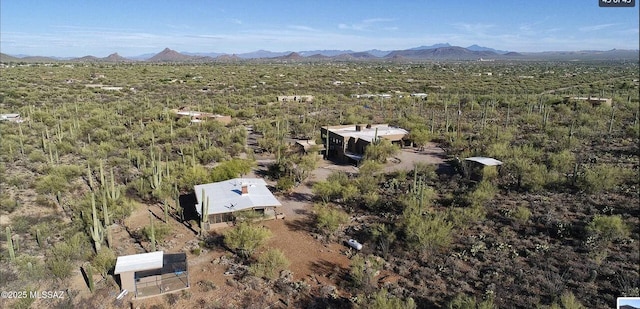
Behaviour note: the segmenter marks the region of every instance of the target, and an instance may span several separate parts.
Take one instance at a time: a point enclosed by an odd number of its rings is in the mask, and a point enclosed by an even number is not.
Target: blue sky
[[[242,53],[261,49],[273,51],[297,51],[323,49],[348,49],[359,51],[372,49],[391,50],[443,43],[464,47],[474,44],[504,50],[525,52],[583,50],[639,49],[639,12],[637,2],[635,8],[600,8],[597,0],[492,0],[450,0],[342,1],[327,0],[321,1],[252,1],[236,0],[218,1],[112,0],[108,1],[76,0],[55,1],[1,0],[0,5],[0,51],[4,53],[68,57],[91,55],[103,57],[115,52],[127,56],[158,52],[167,47],[178,51]]]

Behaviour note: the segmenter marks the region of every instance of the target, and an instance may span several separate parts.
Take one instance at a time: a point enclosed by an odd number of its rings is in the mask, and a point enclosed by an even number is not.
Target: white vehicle
[[[357,241],[353,239],[349,239],[347,242],[349,246],[359,251],[360,250],[362,249],[363,245],[361,244]]]

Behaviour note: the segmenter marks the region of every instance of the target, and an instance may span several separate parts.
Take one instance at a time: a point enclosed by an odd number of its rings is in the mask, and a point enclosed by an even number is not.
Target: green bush
[[[607,242],[628,237],[630,233],[629,227],[627,226],[619,215],[606,216],[604,215],[596,215],[591,222],[587,225],[587,230],[591,235],[596,237],[601,240]]]
[[[447,304],[447,309],[493,309],[498,307],[494,303],[492,298],[490,298],[480,302],[478,302],[474,296],[468,296],[463,294],[459,294]]]
[[[522,224],[526,223],[530,218],[531,216],[531,212],[527,207],[523,206],[518,206],[514,212],[511,215],[514,220],[519,223]]]
[[[447,220],[452,223],[454,227],[465,229],[484,219],[486,214],[486,211],[483,206],[474,206],[470,207],[466,207],[462,208],[458,207],[450,208],[447,215]]]
[[[381,270],[384,263],[384,260],[376,256],[372,255],[367,256],[366,258],[359,255],[357,255],[352,258],[349,274],[352,285],[357,288],[362,288],[365,290],[369,290],[376,285],[375,278],[380,270]]]
[[[287,268],[290,263],[282,251],[278,249],[270,249],[259,256],[256,264],[251,265],[250,269],[250,273],[255,276],[261,277],[265,277],[271,279],[275,279],[281,271]]]
[[[154,231],[155,241],[158,242],[162,241],[171,231],[171,227],[168,224],[164,223],[154,223]],[[150,241],[151,233],[151,226],[149,225],[143,228],[142,232],[144,236],[144,240],[146,241]]]
[[[284,177],[279,178],[276,184],[276,188],[278,191],[287,192],[293,189],[295,185],[295,183],[293,177],[286,176]]]
[[[61,257],[55,256],[48,259],[46,263],[48,268],[54,276],[60,279],[64,279],[68,278],[71,274],[73,267],[73,263],[69,260]]]
[[[379,290],[371,295],[368,296],[367,300],[363,303],[358,306],[362,308],[379,309],[413,309],[417,308],[415,301],[410,297],[405,300],[390,294],[384,287],[383,289]]]
[[[272,234],[267,228],[254,226],[246,222],[241,222],[235,227],[227,231],[224,235],[224,240],[225,244],[229,249],[234,250],[242,257],[247,258],[251,256],[256,249],[263,245]]]
[[[59,191],[63,192],[66,190],[68,182],[65,178],[59,175],[46,175],[41,177],[36,180],[35,185],[36,192],[43,194],[54,194]]]
[[[349,219],[348,214],[341,210],[331,206],[327,205],[314,205],[314,211],[316,215],[316,227],[326,235],[333,235],[339,230],[341,225],[348,223]]]
[[[424,215],[413,206],[411,206],[403,212],[404,222],[404,228],[406,240],[410,248],[425,252],[442,249],[448,247],[452,240],[453,223],[448,220],[446,214],[440,213],[428,214]]]
[[[102,248],[93,258],[91,265],[101,274],[106,277],[109,272],[115,267],[116,259],[116,255],[111,249],[107,247],[108,248]]]
[[[584,174],[581,178],[578,184],[580,188],[590,193],[596,193],[604,191],[612,190],[624,181],[624,178],[627,172],[621,168],[602,164],[585,169]]]
[[[495,195],[497,190],[495,186],[491,183],[487,181],[481,181],[477,186],[474,191],[470,193],[467,197],[469,204],[476,206],[482,206],[493,199]]]

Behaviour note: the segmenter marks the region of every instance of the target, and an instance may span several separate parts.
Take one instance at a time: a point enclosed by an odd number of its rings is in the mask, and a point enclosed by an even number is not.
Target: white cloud
[[[596,25],[586,26],[579,28],[579,31],[586,32],[597,31],[612,27],[620,24],[612,23],[608,23],[610,24],[602,24]]]
[[[364,31],[369,31],[373,29],[375,24],[392,22],[396,19],[384,18],[368,18],[370,19],[365,19],[357,23],[351,24],[340,23],[338,26],[339,29],[347,30]]]

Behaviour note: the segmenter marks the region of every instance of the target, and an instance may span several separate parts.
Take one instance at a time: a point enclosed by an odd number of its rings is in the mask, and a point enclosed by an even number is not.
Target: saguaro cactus
[[[90,292],[94,292],[93,270],[93,269],[91,265],[87,265],[84,267],[87,277],[88,285]]]
[[[104,186],[107,192],[108,197],[113,201],[119,199],[120,195],[120,188],[115,186],[115,179],[114,175],[113,168],[111,168],[110,173],[110,181],[109,186]]]
[[[205,196],[205,191],[206,190],[202,189],[201,194],[201,201],[202,199],[201,206],[202,204],[201,212],[201,216],[200,229],[201,235],[204,235],[205,224],[208,223],[208,215],[209,201],[208,197]]]
[[[35,233],[36,235],[36,240],[39,247],[42,247],[43,245],[43,241],[40,229],[36,229]]]
[[[101,249],[101,244],[104,237],[104,231],[98,218],[95,202],[95,196],[92,192],[91,196],[92,202],[92,212],[93,224],[90,228],[90,233],[95,246],[96,252],[99,252]]]
[[[15,254],[12,236],[11,228],[8,225],[5,229],[6,232],[7,244],[10,260],[11,261],[15,261]]]

